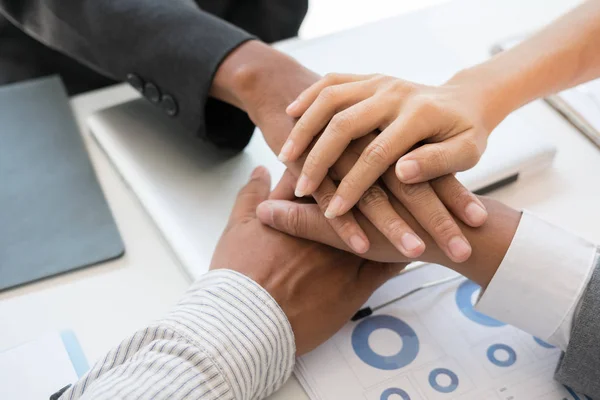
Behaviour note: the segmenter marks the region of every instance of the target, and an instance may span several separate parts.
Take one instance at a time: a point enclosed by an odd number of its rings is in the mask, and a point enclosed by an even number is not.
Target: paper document
[[[22,400],[41,399],[48,399],[53,394],[65,386],[75,382],[88,370],[87,363],[76,340],[70,330],[62,333],[54,333],[46,335],[38,339],[4,351],[0,351],[0,399]]]
[[[350,322],[325,344],[298,360],[296,374],[312,400],[433,400],[444,399],[467,400],[587,400],[585,396],[580,395],[552,379],[560,353],[558,349],[530,335],[475,311],[473,305],[480,287],[465,278],[444,285],[424,290],[380,310],[360,321]],[[367,304],[377,306],[429,281],[455,275],[452,271],[439,266],[428,266],[394,279],[387,283],[374,294]]]

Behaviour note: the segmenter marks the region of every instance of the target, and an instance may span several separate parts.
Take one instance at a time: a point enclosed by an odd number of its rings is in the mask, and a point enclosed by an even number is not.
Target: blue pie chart
[[[398,395],[400,396],[402,400],[411,400],[410,395],[409,397],[408,393],[401,389],[397,388],[389,388],[384,391],[381,395],[380,400],[387,400],[393,395]]]
[[[472,296],[480,287],[472,281],[468,280],[460,285],[457,290],[455,300],[458,307],[462,314],[472,321],[478,324],[490,327],[500,327],[507,324],[496,320],[475,310],[472,301]]]
[[[493,344],[488,348],[487,353],[487,359],[495,365],[501,367],[509,367],[513,365],[517,360],[517,356],[515,350],[511,347],[505,344]],[[499,351],[503,351],[507,353],[509,357],[505,360],[498,359],[497,352]]]
[[[414,330],[407,324],[403,321],[395,317],[387,315],[376,315],[362,321],[353,329],[351,340],[352,346],[357,356],[365,363],[375,368],[383,370],[394,370],[402,368],[408,365],[415,360],[419,351],[419,340]],[[375,352],[369,345],[369,336],[378,329],[388,329],[396,333],[402,339],[402,348],[395,354],[388,356],[381,355]]]
[[[456,390],[459,384],[459,380],[457,375],[452,371],[448,369],[444,368],[437,368],[430,372],[428,380],[432,388],[439,392],[444,393],[450,393]],[[450,384],[444,386],[440,385],[437,381],[437,377],[441,375],[447,376],[450,380]]]

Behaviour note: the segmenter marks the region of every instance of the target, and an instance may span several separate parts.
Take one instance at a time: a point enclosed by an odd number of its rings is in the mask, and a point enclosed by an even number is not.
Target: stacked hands
[[[489,133],[498,121],[485,115],[479,93],[482,85],[471,91],[468,79],[457,76],[440,87],[424,86],[381,75],[331,75],[321,78],[292,59],[259,42],[250,41],[231,54],[215,76],[212,95],[244,109],[261,131],[268,145],[288,167],[273,191],[269,193],[268,174],[262,167],[254,172],[251,182],[240,194],[237,202],[248,202],[240,218],[236,209],[216,251],[211,268],[230,268],[252,278],[272,295],[288,317],[296,336],[297,354],[303,354],[336,332],[381,284],[399,272],[406,263],[416,259],[446,265],[483,286],[491,279],[492,269],[472,268],[471,262],[496,266],[508,243],[498,239],[496,249],[471,257],[472,250],[465,233],[474,241],[492,235],[483,225],[488,218],[486,208],[494,212],[493,219],[508,217],[511,211],[488,199],[480,199],[460,184],[452,174],[473,166],[484,151]],[[238,257],[226,248],[240,247],[235,243],[244,243]],[[473,235],[475,227],[482,234]]]
[[[370,248],[369,236],[365,234],[369,221],[406,258],[419,258],[425,250],[425,242],[396,210],[400,204],[413,216],[450,260],[462,263],[471,255],[471,246],[453,217],[472,227],[480,227],[487,220],[487,211],[482,202],[459,183],[453,173],[474,167],[485,149],[489,133],[497,122],[483,118],[482,101],[456,79],[438,87],[421,85],[388,76],[330,74],[305,89],[286,109],[287,115],[297,120],[279,153],[279,159],[289,167],[275,192],[275,200],[265,204],[276,212],[315,212],[315,206],[297,206],[282,201],[313,195],[321,211],[344,244],[342,248],[364,255]],[[272,219],[264,218],[262,222],[269,223]],[[267,138],[264,125],[259,124]]]

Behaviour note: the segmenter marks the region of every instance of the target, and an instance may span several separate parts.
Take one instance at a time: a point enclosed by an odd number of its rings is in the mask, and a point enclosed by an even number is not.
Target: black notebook
[[[118,257],[124,253],[124,247],[110,210],[97,180],[70,107],[69,100],[59,78],[51,77],[0,87],[0,290],[15,286]]]

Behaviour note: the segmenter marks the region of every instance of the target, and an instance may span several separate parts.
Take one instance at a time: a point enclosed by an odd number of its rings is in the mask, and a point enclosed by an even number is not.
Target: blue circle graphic
[[[410,364],[417,356],[419,349],[419,341],[414,330],[410,326],[400,319],[387,315],[377,315],[366,319],[359,323],[355,328],[352,334],[351,340],[354,351],[361,360],[372,367],[384,370],[394,370],[402,368]],[[400,336],[403,344],[401,350],[396,354],[389,356],[383,356],[378,354],[371,349],[368,342],[370,334],[379,329],[390,329]]]
[[[487,352],[487,356],[490,361],[495,365],[501,367],[507,367],[511,366],[516,362],[517,358],[516,353],[513,348],[505,344],[493,344],[488,348]],[[499,350],[503,350],[507,352],[509,356],[507,360],[499,360],[494,353]]]
[[[380,400],[388,400],[390,396],[395,394],[400,396],[403,400],[410,400],[410,396],[404,390],[397,388],[387,388],[381,395]]]
[[[445,368],[436,368],[430,372],[428,380],[432,388],[439,392],[444,393],[450,393],[456,390],[458,386],[459,382],[458,376],[453,372]],[[445,375],[449,377],[451,381],[449,385],[445,386],[441,386],[436,379],[439,375]]]
[[[552,349],[556,347],[542,340],[537,337],[533,337],[534,341],[540,345],[540,346],[545,348],[548,349]]]
[[[480,287],[472,281],[468,280],[460,285],[457,290],[455,300],[460,311],[470,320],[484,326],[493,327],[500,327],[507,324],[496,320],[475,310],[472,301],[472,296]]]

